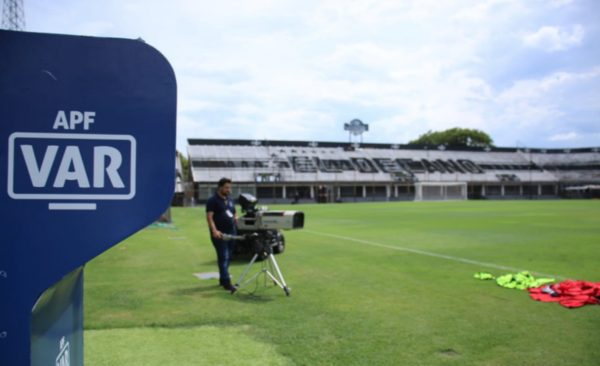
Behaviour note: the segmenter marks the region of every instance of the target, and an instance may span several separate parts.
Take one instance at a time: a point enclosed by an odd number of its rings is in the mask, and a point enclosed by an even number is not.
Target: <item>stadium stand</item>
[[[567,187],[600,183],[600,150],[596,148],[570,149],[542,149],[484,148],[441,146],[384,144],[355,144],[337,142],[281,141],[224,140],[188,139],[188,152],[194,191],[194,202],[203,203],[216,188],[216,183],[222,176],[233,179],[233,197],[245,192],[258,196],[262,203],[309,203],[415,200],[415,183],[465,183],[468,199],[540,199],[559,198]],[[438,190],[427,187],[417,198],[423,199],[423,192]],[[446,194],[442,197],[464,197]]]
[[[171,205],[172,206],[184,206],[185,183],[183,167],[181,161],[179,154],[176,154],[175,168],[175,190]]]

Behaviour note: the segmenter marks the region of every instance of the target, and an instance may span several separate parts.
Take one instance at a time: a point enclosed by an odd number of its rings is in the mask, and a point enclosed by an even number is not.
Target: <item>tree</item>
[[[422,135],[420,135],[418,139],[408,142],[408,144],[441,145],[480,147],[493,146],[493,140],[489,135],[482,131],[475,129],[452,128],[444,131],[438,132],[429,131]]]
[[[179,155],[181,162],[185,181],[189,181],[189,171],[190,173],[189,166],[189,162],[188,160],[181,152],[177,151],[178,156]]]

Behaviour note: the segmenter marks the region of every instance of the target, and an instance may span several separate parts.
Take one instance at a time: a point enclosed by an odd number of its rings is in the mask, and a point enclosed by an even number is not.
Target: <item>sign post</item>
[[[83,365],[83,266],[93,258],[153,222],[168,207],[174,192],[175,178],[176,80],[170,64],[159,52],[142,41],[0,31],[0,365]]]

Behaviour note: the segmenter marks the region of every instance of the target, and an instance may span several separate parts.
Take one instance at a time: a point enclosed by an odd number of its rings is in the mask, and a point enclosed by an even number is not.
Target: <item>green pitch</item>
[[[498,275],[511,272],[497,267],[508,267],[556,277],[600,281],[600,201],[550,201],[528,202],[469,201],[432,203],[423,202],[282,206],[273,209],[303,210],[306,215],[305,230],[285,232],[287,244],[285,253],[275,256],[293,293],[289,298],[278,288],[258,286],[257,296],[231,295],[217,286],[217,279],[199,280],[192,273],[217,271],[216,256],[209,239],[203,208],[171,209],[176,230],[147,228],[88,263],[85,273],[85,365],[420,365],[599,365],[600,359],[600,305],[569,310],[555,303],[543,303],[531,300],[525,291],[502,289],[492,282],[472,279],[475,272],[484,271]],[[233,263],[230,270],[236,281],[250,258]],[[254,283],[244,288],[254,290]]]

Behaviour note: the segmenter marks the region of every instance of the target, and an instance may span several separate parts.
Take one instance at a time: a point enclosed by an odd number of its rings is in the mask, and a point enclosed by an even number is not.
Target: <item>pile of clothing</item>
[[[563,306],[570,308],[575,308],[590,304],[600,305],[600,282],[596,283],[585,281],[568,280],[561,283],[528,289],[531,298],[535,300],[546,302],[558,302]]]
[[[524,271],[514,274],[507,274],[496,278],[492,274],[484,272],[475,273],[474,277],[481,280],[495,280],[498,285],[507,288],[523,290],[527,290],[532,299],[545,302],[556,302],[568,308],[575,308],[590,304],[600,305],[600,282],[596,283],[585,281],[568,280],[560,283],[552,284],[556,280],[549,278],[541,278],[535,279],[528,271]]]
[[[497,278],[489,273],[483,272],[476,273],[474,276],[475,278],[483,280],[496,280],[496,282],[499,286],[507,288],[522,290],[539,287],[545,284],[555,282],[555,279],[547,278],[540,278],[536,279],[527,271],[523,271],[515,274],[506,274],[501,276]]]

